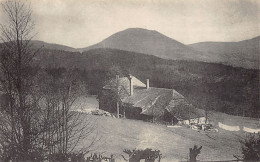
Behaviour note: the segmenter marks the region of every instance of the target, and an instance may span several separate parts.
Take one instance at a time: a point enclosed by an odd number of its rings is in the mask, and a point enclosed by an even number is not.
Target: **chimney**
[[[119,75],[116,75],[116,83],[117,93],[119,90]]]
[[[130,96],[134,95],[133,94],[133,83],[132,76],[129,74],[130,88]]]
[[[116,83],[120,82],[119,81],[119,75],[116,75]]]
[[[149,79],[146,79],[146,89],[149,89]]]

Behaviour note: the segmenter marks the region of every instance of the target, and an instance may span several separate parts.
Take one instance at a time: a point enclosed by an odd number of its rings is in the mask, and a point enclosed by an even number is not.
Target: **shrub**
[[[84,154],[80,153],[71,153],[67,154],[61,153],[54,153],[56,154],[51,154],[49,157],[49,161],[52,162],[85,162]]]
[[[146,161],[144,162],[154,162],[157,158],[159,162],[160,161],[162,157],[162,153],[161,155],[160,150],[156,150],[152,151],[154,150],[147,148],[144,150],[138,150],[134,149],[134,150],[125,149],[123,152],[129,155],[129,162],[134,162],[139,161],[143,159]],[[125,157],[124,159],[126,160]]]
[[[257,134],[253,133],[255,134],[251,134],[247,135],[246,139],[245,139],[239,142],[242,144],[242,150],[243,158],[244,160],[255,161],[259,161],[260,159],[260,133]]]

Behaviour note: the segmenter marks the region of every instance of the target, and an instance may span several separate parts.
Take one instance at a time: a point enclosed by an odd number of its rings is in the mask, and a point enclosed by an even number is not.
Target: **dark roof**
[[[169,102],[170,103],[166,106],[166,110],[169,112],[178,119],[182,120],[191,119],[197,118],[205,116],[205,111],[201,109],[199,109],[195,107],[191,104],[190,104],[184,99],[180,99],[174,100],[174,99]]]
[[[134,88],[132,97],[130,94],[130,82],[128,77],[123,77],[119,79],[119,84],[120,86],[119,91],[120,97],[123,103],[131,104],[134,107],[138,107],[142,109],[141,115],[142,114],[153,116],[160,116],[166,111],[170,112],[174,116],[178,119],[184,119],[195,118],[204,116],[202,110],[196,108],[190,104],[185,100],[184,96],[179,93],[173,89],[160,88],[150,87],[146,90],[146,85],[136,78],[132,76]],[[116,88],[116,82],[113,78],[107,85],[102,88],[107,89]]]
[[[134,88],[134,92],[132,96],[127,96],[122,99],[122,100],[124,103],[128,103],[134,106],[135,107],[139,107],[143,110],[142,111],[141,113],[147,115],[155,115],[155,114],[159,115],[162,113],[164,113],[164,108],[169,104],[172,99],[177,99],[184,98],[184,97],[174,90],[161,88],[160,88],[151,87],[147,89],[145,88]]]

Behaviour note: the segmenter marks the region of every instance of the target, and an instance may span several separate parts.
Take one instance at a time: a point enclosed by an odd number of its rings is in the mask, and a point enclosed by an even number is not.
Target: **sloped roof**
[[[170,89],[160,88],[151,87],[147,89],[145,88],[134,88],[134,92],[132,96],[127,96],[122,99],[123,102],[126,103],[133,105],[135,107],[139,107],[143,110],[142,111],[141,113],[147,115],[159,115],[164,113],[164,108],[169,104],[172,99],[177,99],[184,98],[183,96],[174,90]]]
[[[186,120],[187,119],[192,119],[201,117],[205,116],[205,111],[194,107],[194,106],[190,104],[183,98],[184,99],[171,100],[168,105],[167,105],[165,109],[174,116],[178,119]]]
[[[130,81],[128,77],[123,77],[119,79],[119,94],[122,102],[132,105],[134,107],[138,107],[142,109],[141,115],[142,114],[153,116],[159,116],[163,114],[165,110],[169,112],[174,116],[179,119],[184,119],[201,117],[205,115],[199,110],[201,109],[196,109],[193,105],[187,103],[183,95],[182,95],[173,89],[160,88],[150,87],[146,90],[146,85],[136,78],[137,77],[132,76],[133,84],[134,88],[132,97],[130,94]],[[111,89],[116,87],[116,79],[112,79],[107,85],[102,88],[106,89]]]

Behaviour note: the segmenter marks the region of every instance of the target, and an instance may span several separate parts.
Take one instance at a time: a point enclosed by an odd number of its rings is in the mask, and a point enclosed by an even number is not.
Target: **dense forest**
[[[220,64],[191,61],[184,61],[168,60],[149,55],[112,49],[94,49],[83,53],[52,50],[42,50],[35,60],[35,62],[43,68],[54,69],[74,69],[75,72],[79,73],[80,78],[77,79],[84,81],[87,87],[89,94],[98,94],[106,81],[117,74],[124,76],[128,74],[131,74],[143,81],[149,77],[151,86],[167,88],[173,88],[185,96],[188,101],[199,108],[218,111],[233,115],[246,116],[258,118],[260,117],[259,104],[259,70],[239,68]]]

